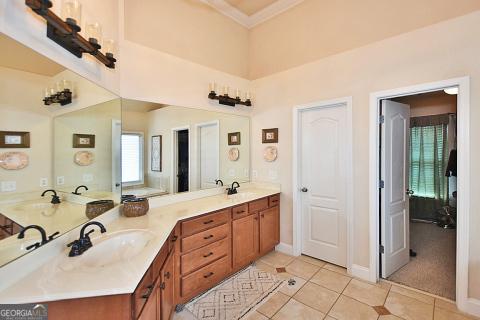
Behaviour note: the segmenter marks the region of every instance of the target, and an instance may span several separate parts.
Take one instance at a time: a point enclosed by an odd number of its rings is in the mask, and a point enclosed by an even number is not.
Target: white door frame
[[[301,113],[305,111],[326,108],[336,107],[342,105],[346,105],[347,125],[347,138],[348,144],[346,156],[347,158],[347,167],[346,171],[347,183],[346,211],[347,231],[347,268],[350,273],[352,269],[353,247],[353,162],[352,158],[353,154],[352,131],[353,127],[352,116],[352,97],[345,97],[336,99],[316,102],[294,107],[293,112],[293,166],[292,170],[293,174],[293,254],[298,257],[302,252],[302,206],[300,201],[301,197],[300,190],[303,187],[300,185],[301,169],[301,155],[300,157],[301,148],[300,133],[302,128],[300,123],[301,117]]]
[[[120,191],[120,195],[122,193],[121,164],[121,144],[122,128],[122,124],[121,120],[116,119],[112,119],[112,193],[116,193],[118,187]],[[117,160],[115,156],[118,152],[118,150],[120,154]],[[115,136],[119,133],[119,137]],[[119,181],[116,179],[119,178]],[[118,178],[119,172],[120,174]]]
[[[195,151],[194,151],[196,158],[196,174],[195,172],[196,181],[195,185],[197,190],[201,190],[201,186],[200,175],[201,171],[200,166],[200,145],[201,141],[200,136],[200,128],[208,126],[215,125],[217,129],[217,145],[219,149],[217,156],[217,163],[216,174],[217,178],[215,179],[220,179],[219,175],[220,169],[219,170],[220,164],[220,124],[219,120],[214,120],[212,121],[195,124],[195,137],[196,135],[195,144]]]
[[[468,272],[469,250],[469,225],[470,181],[469,177],[470,167],[469,137],[470,105],[470,77],[462,77],[442,81],[422,84],[400,88],[370,93],[369,122],[369,204],[370,270],[369,280],[376,283],[379,279],[379,263],[380,259],[379,248],[380,243],[379,238],[379,184],[379,129],[378,121],[379,113],[379,103],[383,99],[442,90],[449,87],[458,86],[459,90],[457,97],[457,155],[457,189],[461,190],[457,197],[457,224],[456,291],[457,305],[460,310],[472,313],[480,313],[480,305],[475,299],[468,299]]]
[[[177,185],[176,168],[178,167],[177,162],[177,157],[176,153],[177,149],[177,131],[188,130],[189,132],[188,141],[189,145],[188,150],[189,148],[189,165],[188,163],[189,171],[189,192],[191,189],[191,158],[192,152],[191,154],[192,144],[191,145],[192,138],[192,134],[191,130],[190,125],[175,127],[171,129],[172,142],[171,147],[171,173],[170,186],[171,194],[176,194]]]

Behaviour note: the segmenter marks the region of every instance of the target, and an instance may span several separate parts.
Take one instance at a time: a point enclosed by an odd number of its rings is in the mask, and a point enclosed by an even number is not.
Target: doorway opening
[[[457,173],[457,100],[458,86],[445,89],[394,97],[380,100],[379,156],[380,160],[378,169],[380,178],[379,195],[380,214],[379,218],[380,250],[380,277],[398,283],[450,299],[456,300],[456,277]]]
[[[174,192],[177,193],[185,192],[189,191],[190,175],[190,156],[189,129],[179,129],[174,131],[174,174]]]

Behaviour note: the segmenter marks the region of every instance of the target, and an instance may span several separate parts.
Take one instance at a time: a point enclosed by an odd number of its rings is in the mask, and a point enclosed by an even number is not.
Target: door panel
[[[302,112],[301,117],[301,130],[300,134],[301,144],[301,187],[305,187],[308,191],[302,194],[302,220],[303,230],[302,253],[346,267],[347,250],[346,245],[346,175],[348,142],[347,137],[347,121],[346,104],[336,106],[314,109]]]
[[[381,211],[382,215],[381,220],[381,241],[384,247],[384,252],[382,255],[382,277],[387,277],[400,268],[409,262],[409,201],[406,192],[408,185],[409,155],[409,141],[410,107],[407,105],[386,100],[382,101],[382,114],[385,120],[382,126],[382,142],[381,146],[382,158],[381,179],[384,180],[384,187],[381,191]]]
[[[212,124],[200,127],[199,137],[200,141],[199,145],[200,149],[199,178],[199,189],[215,188],[216,184],[215,180],[218,179],[219,152],[218,131],[218,124]]]
[[[233,249],[233,260],[234,270],[248,264],[257,258],[259,250],[259,231],[258,214],[257,213],[235,220],[232,223]]]
[[[277,206],[259,212],[259,228],[260,236],[259,234],[260,242],[260,254],[265,253],[273,249],[279,242],[279,224],[280,220],[279,213],[279,207]]]

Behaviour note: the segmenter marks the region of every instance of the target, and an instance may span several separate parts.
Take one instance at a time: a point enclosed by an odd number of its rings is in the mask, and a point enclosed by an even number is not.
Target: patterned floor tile
[[[327,288],[328,289],[341,293],[345,288],[348,284],[350,282],[351,278],[342,274],[325,269],[321,269],[309,280],[312,282]]]
[[[325,315],[319,311],[305,305],[293,299],[292,299],[286,304],[274,315],[273,320],[314,320],[323,319]]]
[[[371,307],[367,305],[350,298],[342,295],[334,305],[329,313],[329,315],[339,320],[377,320],[378,316],[377,312]]]
[[[323,313],[327,313],[328,311],[338,298],[339,294],[331,290],[327,289],[323,287],[310,282],[308,282],[294,295],[294,299]]]

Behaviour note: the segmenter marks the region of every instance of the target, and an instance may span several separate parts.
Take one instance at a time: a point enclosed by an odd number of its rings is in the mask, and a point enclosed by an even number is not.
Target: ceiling
[[[122,110],[126,111],[135,112],[140,112],[144,113],[163,108],[166,105],[136,100],[124,99],[122,99]]]
[[[27,47],[1,33],[0,34],[0,53],[0,66],[4,67],[51,77],[65,70],[66,68],[56,63],[42,55]]]
[[[227,3],[249,16],[253,15],[254,14],[272,4],[275,2],[279,2],[276,0],[226,0]]]
[[[285,11],[302,2],[304,0],[200,0],[210,5],[223,14],[231,18],[242,25],[248,28],[251,28]]]

